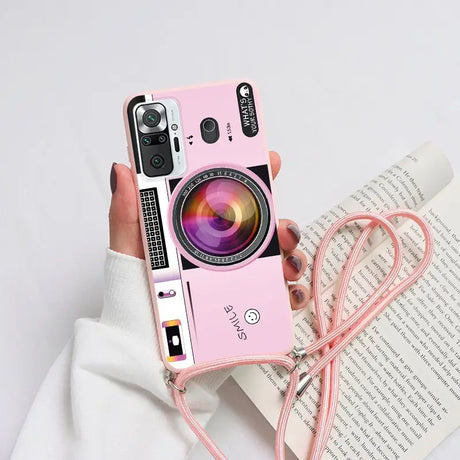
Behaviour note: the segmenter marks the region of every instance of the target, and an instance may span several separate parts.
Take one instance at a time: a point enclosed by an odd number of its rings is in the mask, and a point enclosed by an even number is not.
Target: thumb
[[[110,176],[110,181],[112,192],[112,197],[109,216],[110,249],[128,255],[143,259],[144,255],[140,230],[136,194],[136,190],[131,171],[127,166],[120,164],[113,163]]]

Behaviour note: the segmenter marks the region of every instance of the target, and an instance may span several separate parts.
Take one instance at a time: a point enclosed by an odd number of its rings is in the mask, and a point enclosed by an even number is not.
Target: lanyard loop
[[[275,364],[284,367],[287,371],[292,370],[288,387],[286,391],[282,408],[279,416],[276,434],[276,458],[284,459],[285,447],[284,441],[287,424],[293,403],[295,399],[299,375],[295,360],[290,355],[264,355],[262,356],[253,356],[237,358],[229,358],[207,363],[195,365],[180,372],[174,380],[174,386],[180,388],[185,388],[186,382],[192,378],[207,372],[227,368],[235,367],[239,365],[260,364]],[[186,401],[184,393],[179,391],[173,391],[173,395],[176,405],[187,423],[215,459],[222,460],[226,460],[225,456],[199,423],[192,413]]]
[[[269,355],[228,358],[212,362],[197,364],[182,371],[175,376],[169,375],[166,383],[174,390],[173,395],[176,405],[189,426],[209,451],[216,459],[223,460],[225,456],[192,414],[185,398],[186,383],[189,379],[210,371],[250,364],[274,364],[284,367],[289,375],[289,383],[279,417],[276,435],[276,459],[284,459],[284,442],[287,423],[291,409],[296,397],[301,397],[317,374],[322,373],[322,384],[320,406],[317,422],[318,426],[310,455],[311,459],[320,459],[328,441],[336,412],[339,394],[340,354],[347,345],[394,299],[422,276],[431,262],[434,251],[434,240],[428,223],[413,211],[396,209],[379,214],[362,212],[351,213],[336,221],[327,231],[318,248],[314,263],[313,276],[313,296],[318,324],[319,339],[304,348],[294,348],[289,355]],[[369,296],[367,300],[346,319],[342,319],[347,291],[356,265],[368,238],[378,226],[384,227],[393,244],[394,257],[391,269],[377,289]],[[328,324],[322,298],[321,277],[326,251],[335,234],[344,226],[352,222],[364,219],[370,221],[364,228],[354,245],[344,267],[340,280],[331,323]],[[390,220],[396,217],[406,217],[415,222],[421,229],[425,240],[425,248],[423,256],[414,271],[397,284],[393,285],[401,270],[403,259],[403,247],[396,229]],[[321,356],[310,368],[299,376],[299,365],[308,356],[320,350]]]
[[[319,325],[318,330],[322,339],[322,344],[327,343],[321,349],[322,357],[309,369],[309,375],[314,377],[321,369],[323,382],[320,400],[320,410],[318,416],[319,435],[314,438],[310,459],[320,459],[329,438],[337,408],[339,393],[340,359],[339,354],[392,300],[420,278],[431,262],[434,250],[433,239],[429,226],[425,220],[412,211],[396,209],[384,212],[380,215],[374,214],[353,213],[337,221],[328,231],[319,246],[314,265],[313,280],[314,301]],[[393,242],[394,250],[394,260],[391,270],[380,285],[364,304],[343,322],[342,318],[347,292],[354,268],[368,238],[378,225],[382,218],[387,221],[387,225],[381,224],[387,231]],[[344,267],[335,302],[331,328],[328,333],[325,317],[324,307],[321,297],[321,278],[324,255],[334,233],[349,221],[364,218],[371,220],[355,243]],[[401,265],[403,254],[403,249],[395,228],[388,224],[388,220],[397,217],[405,217],[415,222],[421,228],[425,241],[424,253],[420,262],[412,272],[396,285],[391,286],[401,270]],[[321,337],[311,348],[320,349]],[[345,333],[341,332],[350,324]]]
[[[295,363],[294,367],[290,370],[288,372],[290,375],[296,369],[298,369],[300,364],[307,356],[307,354],[305,348],[299,347],[294,347],[292,351],[291,352],[291,357],[294,359]]]

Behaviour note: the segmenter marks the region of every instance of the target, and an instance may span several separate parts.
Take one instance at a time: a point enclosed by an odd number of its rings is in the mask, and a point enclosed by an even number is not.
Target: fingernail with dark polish
[[[117,185],[117,178],[115,169],[115,165],[118,164],[114,162],[112,165],[110,176],[110,183],[112,194],[115,193]]]
[[[299,243],[301,237],[299,229],[297,226],[293,224],[289,224],[287,227],[287,228],[293,235],[297,243]]]
[[[300,258],[298,256],[294,255],[290,255],[286,260],[287,260],[287,262],[291,264],[296,271],[296,272],[300,272],[300,271],[302,267],[302,262]]]
[[[301,303],[305,300],[305,296],[303,291],[300,289],[295,289],[291,291],[291,292],[295,299],[297,303]]]

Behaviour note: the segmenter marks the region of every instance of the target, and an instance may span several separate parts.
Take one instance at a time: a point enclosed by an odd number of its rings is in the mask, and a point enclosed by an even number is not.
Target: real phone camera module
[[[165,107],[161,103],[140,105],[136,111],[136,115],[138,128],[137,133],[139,144],[140,154],[143,172],[146,176],[151,177],[163,176],[171,173],[173,169],[173,164],[171,148],[168,133],[168,122]]]

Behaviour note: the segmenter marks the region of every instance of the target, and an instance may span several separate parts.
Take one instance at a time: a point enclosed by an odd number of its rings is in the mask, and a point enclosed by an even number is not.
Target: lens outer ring
[[[168,140],[168,136],[166,134],[162,133],[159,136],[158,134],[158,139],[157,137],[159,143],[162,144],[166,143]],[[160,138],[161,137],[163,136],[164,137],[164,141],[161,141]]]
[[[157,169],[159,169],[163,167],[165,163],[165,160],[163,156],[158,154],[157,154],[153,156],[150,161],[153,167]],[[155,166],[153,163],[153,160],[156,158],[160,158],[161,160],[161,164],[159,166]]]
[[[143,134],[151,134],[163,131],[167,128],[167,119],[166,110],[163,104],[159,103],[140,104],[136,109],[136,113],[137,127],[139,131]],[[144,114],[149,110],[153,110],[152,109],[157,111],[161,115],[161,119],[159,124],[154,127],[150,127],[144,124],[143,119]]]
[[[152,145],[152,143],[151,136],[147,135],[143,135],[141,138],[141,143],[142,145],[147,147]],[[144,138],[145,139],[148,138],[150,139],[150,143],[149,144],[145,144],[144,142]]]
[[[142,116],[143,123],[149,128],[154,128],[158,126],[160,124],[161,120],[161,114],[155,109],[149,109],[145,111]],[[150,113],[156,113],[158,116],[158,120],[156,123],[152,124],[151,124],[146,121],[146,116]]]
[[[227,164],[223,165],[214,165],[194,171],[191,175],[184,178],[177,184],[171,197],[168,215],[169,225],[172,230],[171,236],[177,248],[182,255],[196,265],[203,268],[219,271],[236,269],[248,264],[261,255],[270,242],[275,228],[274,210],[270,191],[263,181],[251,171],[236,165]],[[214,179],[216,178],[226,178],[238,181],[249,188],[259,205],[261,216],[261,223],[257,233],[250,244],[239,253],[228,256],[216,256],[205,253],[192,244],[185,234],[181,221],[183,206],[189,194],[206,180]]]

